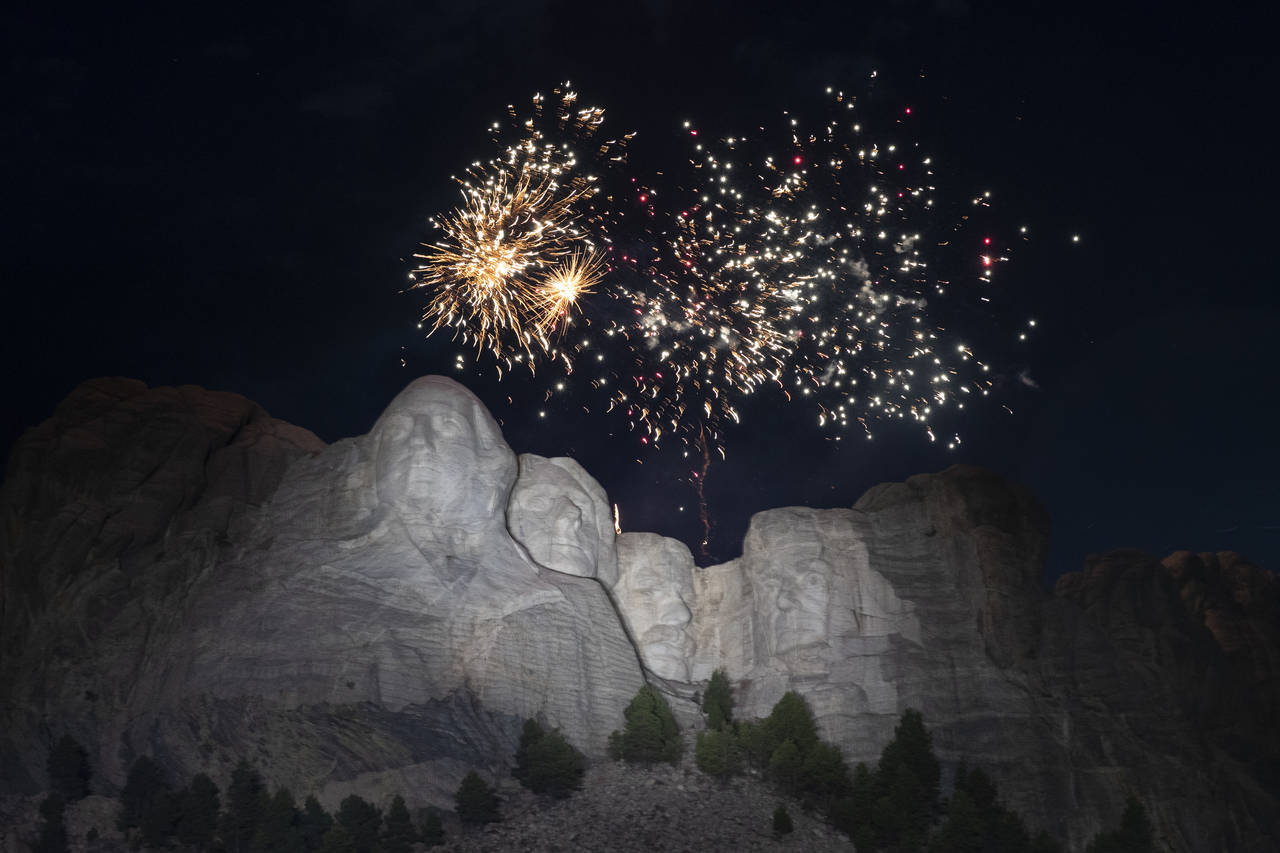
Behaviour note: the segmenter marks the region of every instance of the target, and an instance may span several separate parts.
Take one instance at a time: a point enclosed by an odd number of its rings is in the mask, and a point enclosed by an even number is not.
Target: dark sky
[[[633,162],[659,162],[685,150],[676,130],[685,117],[721,127],[774,114],[832,84],[856,93],[875,68],[880,95],[918,104],[923,134],[956,186],[990,187],[1009,220],[1029,223],[1035,237],[1003,268],[997,322],[1041,321],[1033,343],[996,354],[1008,413],[996,406],[965,413],[960,452],[929,445],[915,429],[878,428],[876,442],[824,443],[806,412],[769,406],[727,437],[728,461],[713,464],[707,484],[715,559],[735,557],[750,513],[779,505],[848,506],[871,485],[963,461],[989,466],[1027,485],[1047,503],[1055,525],[1050,574],[1077,568],[1087,553],[1128,545],[1152,551],[1237,549],[1268,568],[1280,568],[1280,403],[1275,195],[1275,21],[1209,5],[1192,14],[1120,12],[998,13],[962,2],[842,3],[373,3],[96,6],[27,4],[4,21],[6,206],[3,350],[9,384],[0,424],[0,449],[43,418],[78,381],[105,374],[236,391],[330,441],[366,432],[383,407],[415,375],[450,371],[453,348],[414,329],[424,297],[400,292],[428,216],[452,206],[457,193],[448,176],[490,152],[483,129],[510,104],[571,78],[586,102],[605,106],[611,132],[637,131]],[[689,463],[670,452],[637,464],[634,438],[605,417],[545,421],[504,404],[504,386],[461,375],[493,408],[516,451],[575,455],[620,504],[624,526],[699,540]]]

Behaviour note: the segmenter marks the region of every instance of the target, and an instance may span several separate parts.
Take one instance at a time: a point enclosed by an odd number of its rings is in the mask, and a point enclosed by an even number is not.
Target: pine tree
[[[929,849],[930,853],[980,853],[984,850],[985,834],[984,822],[979,808],[967,792],[958,787],[950,799],[947,810],[947,818],[930,840]]]
[[[763,724],[768,738],[775,744],[780,745],[787,740],[791,740],[802,759],[819,740],[816,722],[806,701],[796,691],[787,691],[775,705]]]
[[[937,811],[940,794],[941,767],[932,749],[932,739],[923,722],[923,714],[913,709],[906,709],[895,729],[894,737],[881,753],[880,770],[882,776],[888,776],[888,769],[901,767],[913,777],[920,787],[920,802],[911,804],[912,811],[928,823]]]
[[[547,793],[558,799],[568,797],[572,792],[580,789],[586,766],[585,757],[565,739],[558,730],[544,731],[536,720],[530,719],[525,723],[512,774],[525,787],[537,793]]]
[[[772,741],[762,721],[750,720],[743,720],[734,724],[735,736],[743,756],[747,763],[759,770],[767,770],[769,760],[777,744]]]
[[[947,805],[945,819],[931,840],[929,850],[938,853],[949,851],[983,853],[987,851],[1021,853],[1030,849],[1031,841],[1022,818],[999,802],[996,785],[980,768],[969,769],[962,765],[957,769],[953,795]]]
[[[784,804],[778,803],[773,814],[772,826],[774,835],[779,837],[793,831],[793,822]]]
[[[824,812],[830,812],[836,801],[850,792],[852,784],[842,751],[835,745],[820,741],[812,747],[804,757],[800,773],[798,793],[807,806],[817,808]]]
[[[1155,846],[1153,829],[1143,806],[1134,796],[1129,795],[1119,829],[1101,833],[1092,840],[1086,849],[1088,853],[1153,853]]]
[[[410,853],[413,844],[419,839],[403,797],[396,795],[389,808],[385,819],[381,840],[382,853]]]
[[[180,814],[176,829],[176,836],[182,844],[193,847],[200,851],[206,850],[212,843],[216,835],[218,815],[220,807],[218,788],[208,775],[201,773],[193,777],[190,785],[181,793],[179,810]]]
[[[696,739],[695,758],[698,770],[723,782],[742,771],[741,750],[734,735],[728,730],[711,730],[703,732],[699,732]]]
[[[358,853],[377,853],[382,817],[380,811],[372,804],[354,794],[345,798],[341,803],[335,820],[347,830]]]
[[[840,825],[852,828],[855,845],[862,851],[895,850],[918,850],[924,845],[938,807],[941,768],[932,750],[932,743],[919,712],[908,709],[903,715],[895,731],[895,736],[884,748],[876,771],[872,773],[861,766],[855,770],[848,814],[840,814]]]
[[[733,700],[732,691],[725,671],[718,667],[711,675],[706,694],[702,698],[701,707],[707,718],[708,727],[715,732],[725,729],[732,721]]]
[[[325,835],[318,853],[357,853],[357,848],[348,831],[340,824],[335,823]]]
[[[55,791],[47,796],[40,805],[40,813],[43,820],[39,836],[32,853],[65,853],[69,850],[64,818],[66,802],[62,796]]]
[[[1041,830],[1032,840],[1029,849],[1029,853],[1063,853],[1061,845],[1049,835],[1047,831]]]
[[[874,807],[880,796],[879,791],[879,783],[874,774],[865,763],[859,762],[854,769],[850,799],[852,822],[857,826],[871,826]]]
[[[87,752],[71,735],[65,733],[51,749],[47,758],[47,767],[50,783],[50,790],[60,796],[67,803],[74,802],[88,795],[90,774]]]
[[[483,824],[500,820],[498,798],[495,790],[482,779],[473,769],[463,779],[455,795],[456,812],[463,823],[474,824]]]
[[[305,800],[302,812],[299,818],[299,832],[302,838],[304,849],[309,853],[315,853],[320,850],[325,836],[334,824],[334,820],[323,808],[314,796],[309,795]]]
[[[251,853],[304,853],[304,847],[301,833],[298,827],[299,814],[294,797],[288,788],[280,787],[266,803],[256,827],[250,846]]]
[[[143,815],[140,826],[140,833],[143,844],[150,847],[158,847],[167,846],[168,842],[173,838],[179,816],[180,803],[178,794],[172,791],[167,787],[155,793]]]
[[[794,795],[798,789],[803,763],[803,759],[799,750],[794,741],[788,738],[774,751],[769,764],[769,775],[780,790],[789,795]]]
[[[117,822],[118,829],[124,831],[141,826],[144,817],[157,793],[169,790],[161,768],[149,756],[143,755],[136,759],[130,769],[120,796],[121,807]]]
[[[247,761],[242,760],[233,771],[227,794],[226,810],[221,820],[220,835],[227,853],[248,853],[266,804],[267,794],[261,777]]]
[[[828,819],[835,828],[853,838],[863,829],[863,836],[856,846],[861,850],[871,850],[874,846],[867,834],[869,830],[871,816],[878,794],[875,789],[875,781],[870,770],[865,763],[859,762],[853,772],[848,793],[833,802],[828,813]]]
[[[421,840],[428,848],[442,845],[445,841],[445,833],[440,815],[434,811],[428,811],[423,820],[421,835]]]
[[[648,685],[643,685],[624,712],[626,722],[623,732],[614,732],[610,739],[610,752],[613,757],[633,762],[652,763],[662,761],[673,763],[678,761],[682,747],[677,724],[666,700],[657,690]]]

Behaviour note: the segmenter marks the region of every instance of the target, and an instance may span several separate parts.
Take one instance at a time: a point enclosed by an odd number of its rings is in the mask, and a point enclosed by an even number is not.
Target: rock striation
[[[598,580],[540,566],[507,532],[505,510],[517,479],[517,460],[480,401],[452,380],[430,376],[406,387],[366,436],[325,447],[308,434],[272,450],[266,470],[227,477],[222,453],[241,457],[234,418],[212,405],[225,397],[189,389],[149,391],[136,384],[109,382],[82,385],[63,408],[92,415],[64,426],[62,412],[19,447],[5,484],[5,710],[3,752],[6,785],[39,783],[46,732],[65,725],[93,750],[93,764],[118,785],[136,754],[149,753],[183,779],[203,765],[224,778],[240,756],[254,760],[273,783],[316,792],[331,806],[352,791],[406,791],[444,804],[469,767],[501,768],[527,716],[574,733],[579,746],[597,756],[642,678],[638,658]],[[91,446],[106,460],[123,460],[84,488],[75,482],[81,446]],[[156,396],[189,414],[181,419],[167,411],[140,430],[126,426],[162,406]],[[59,528],[85,529],[82,545],[69,552]],[[593,556],[600,550],[594,527],[585,530],[584,549]],[[211,411],[220,430],[197,422]],[[121,483],[117,469],[126,465],[133,479]],[[252,425],[248,403],[235,410]],[[84,506],[65,502],[79,490]],[[36,638],[10,646],[10,637]]]
[[[690,697],[718,667],[735,683],[738,716],[763,716],[787,689],[807,697],[823,732],[853,760],[874,761],[905,707],[922,709],[945,768],[966,761],[990,771],[1010,805],[1075,848],[1117,819],[1127,793],[1140,794],[1170,850],[1270,850],[1280,838],[1280,596],[1274,576],[1234,554],[1174,554],[1162,562],[1130,551],[1092,558],[1048,595],[1040,587],[1050,522],[1031,493],[981,469],[963,466],[871,488],[852,508],[776,508],[753,517],[739,559],[699,569],[684,544],[651,533],[615,533],[607,494],[574,460],[514,454],[480,401],[451,379],[429,376],[409,384],[366,435],[328,446],[236,395],[110,379],[85,383],[15,447],[0,496],[0,793],[40,790],[47,746],[66,730],[90,748],[101,793],[111,793],[137,754],[151,754],[179,779],[205,769],[223,782],[240,757],[254,761],[273,783],[316,794],[331,807],[351,791],[379,801],[401,791],[415,804],[448,805],[458,780],[471,766],[499,774],[510,760],[523,718],[538,717],[598,758],[629,699],[645,680],[667,690],[684,720],[698,722]]]

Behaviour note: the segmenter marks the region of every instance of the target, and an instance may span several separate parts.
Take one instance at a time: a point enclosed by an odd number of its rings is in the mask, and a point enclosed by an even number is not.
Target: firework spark
[[[573,319],[569,309],[599,281],[602,264],[587,228],[593,215],[588,203],[597,192],[595,175],[584,174],[572,144],[553,140],[552,135],[580,142],[591,139],[604,119],[599,108],[575,109],[577,94],[567,88],[554,90],[560,96],[551,129],[543,130],[544,97],[534,95],[534,116],[522,121],[509,110],[523,137],[505,150],[502,158],[474,164],[459,181],[464,202],[457,208],[430,221],[443,235],[415,256],[422,262],[410,276],[414,287],[429,289],[431,297],[421,321],[432,333],[446,327],[464,343],[489,352],[510,368],[517,360],[532,369],[540,356],[556,354],[547,334],[557,325],[562,329]],[[616,143],[604,142],[596,153],[600,158],[609,155]]]
[[[553,378],[544,398],[597,390],[650,448],[675,437],[707,464],[709,448],[724,454],[721,426],[741,419],[746,399],[762,393],[809,405],[819,428],[838,441],[844,428],[860,425],[867,439],[876,420],[912,420],[934,441],[934,416],[994,390],[989,365],[940,321],[949,299],[978,297],[984,304],[1010,241],[972,232],[990,203],[990,192],[948,201],[938,190],[932,158],[911,140],[912,110],[901,111],[884,132],[871,133],[847,96],[834,91],[821,118],[810,121],[790,113],[748,135],[711,136],[686,123],[693,150],[686,169],[610,191],[578,161],[573,145],[552,138],[589,139],[604,120],[601,110],[576,110],[576,94],[565,89],[560,94],[549,132],[541,96],[534,96],[534,117],[517,123],[523,137],[499,160],[474,166],[463,183],[464,205],[435,221],[445,237],[425,251],[414,281],[433,295],[423,319],[507,363],[558,363],[565,376]],[[612,142],[595,150],[594,162],[616,162]],[[591,334],[567,335],[578,322],[592,324]],[[590,369],[570,378],[588,353]]]
[[[544,334],[552,332],[560,324],[565,329],[571,321],[571,312],[578,307],[578,300],[595,292],[604,275],[604,263],[602,255],[596,252],[575,250],[569,257],[552,268],[540,283],[536,294],[539,310],[537,326]]]

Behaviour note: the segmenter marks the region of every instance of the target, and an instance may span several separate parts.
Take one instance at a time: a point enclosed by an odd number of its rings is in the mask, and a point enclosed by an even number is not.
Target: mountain
[[[981,469],[963,466],[873,488],[849,509],[772,509],[753,517],[739,559],[699,569],[682,543],[649,533],[616,533],[606,493],[575,461],[514,454],[480,401],[451,379],[425,376],[399,393],[367,435],[327,445],[237,395],[103,378],[85,383],[14,447],[0,497],[0,791],[39,791],[49,744],[68,731],[89,748],[100,791],[115,791],[136,755],[150,754],[178,780],[204,769],[223,782],[240,758],[252,759],[272,784],[317,794],[330,808],[348,793],[446,805],[466,770],[505,771],[525,717],[537,716],[598,759],[632,695],[646,680],[665,690],[684,725],[699,725],[694,695],[718,666],[735,684],[738,716],[763,716],[788,688],[806,696],[822,729],[853,760],[874,761],[905,707],[921,709],[948,772],[963,760],[987,769],[1010,805],[1075,848],[1116,820],[1130,791],[1142,798],[1166,846],[1179,851],[1272,849],[1280,835],[1280,680],[1280,596],[1274,576],[1233,554],[1175,554],[1162,562],[1130,551],[1097,556],[1047,594],[1040,586],[1050,521],[1031,493]]]

